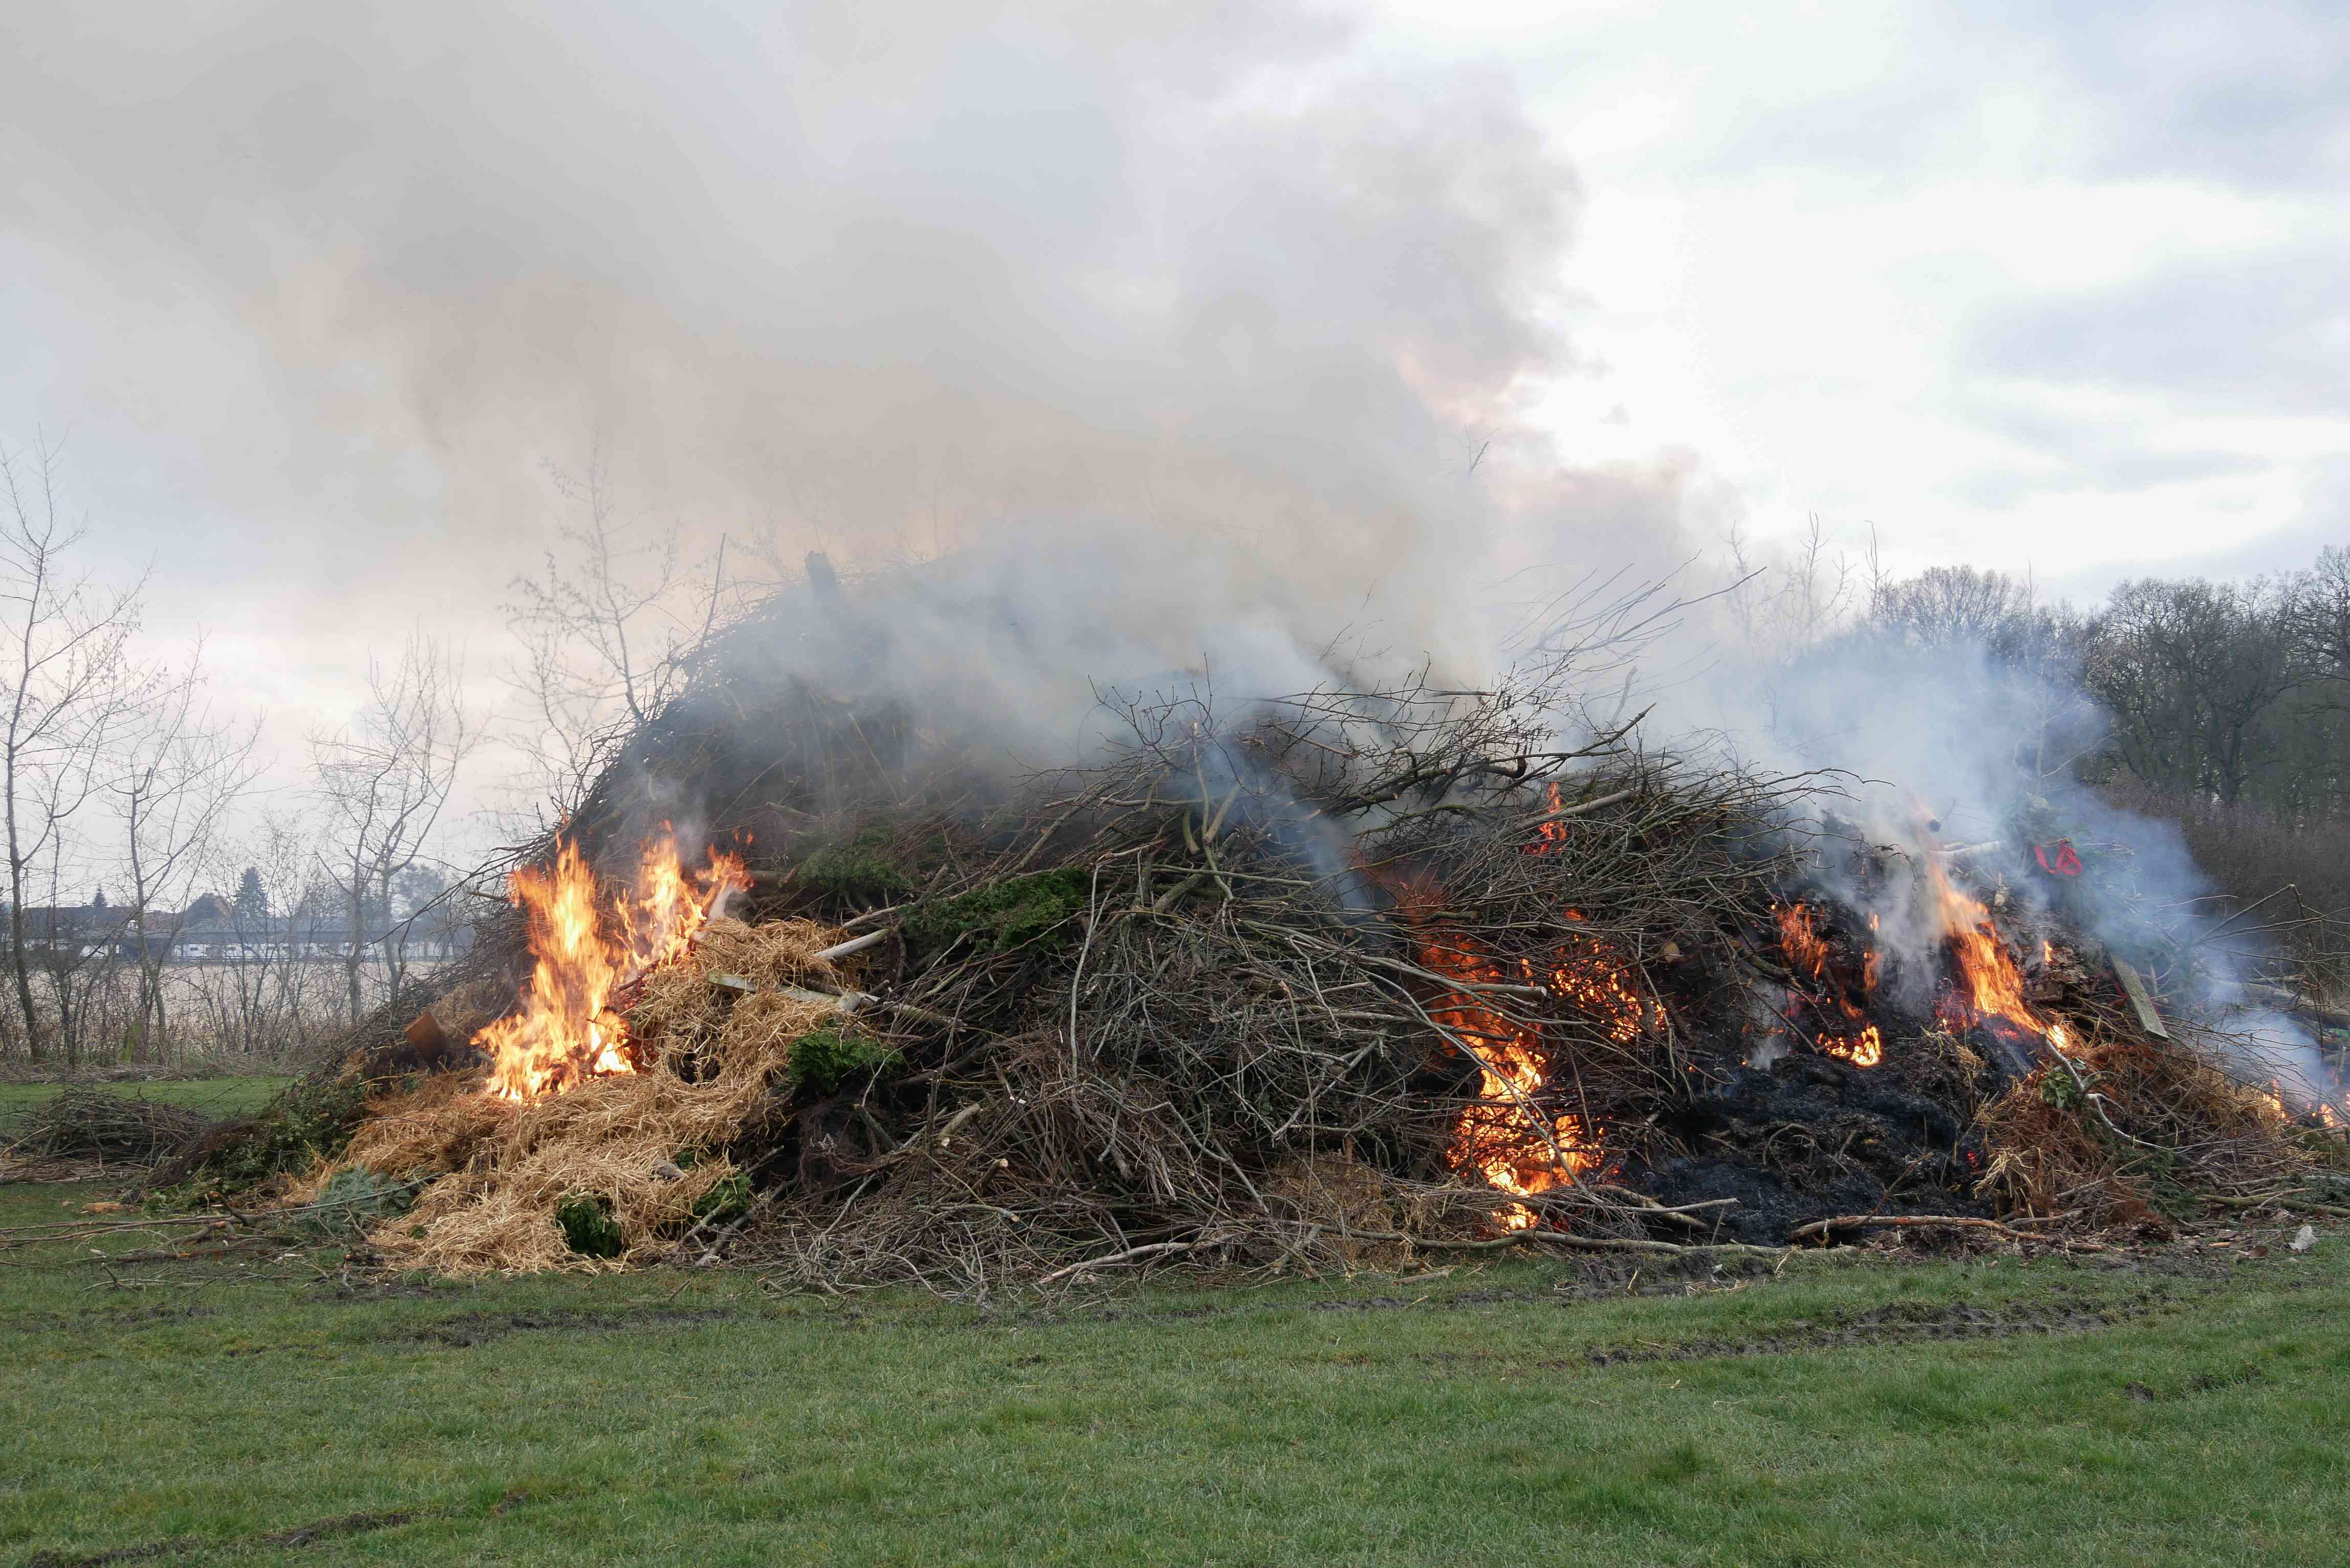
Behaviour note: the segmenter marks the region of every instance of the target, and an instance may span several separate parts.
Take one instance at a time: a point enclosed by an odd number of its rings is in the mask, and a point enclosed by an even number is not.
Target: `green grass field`
[[[2182,1247],[2153,1259],[1896,1264],[1870,1257],[1799,1256],[1775,1276],[1659,1278],[1532,1262],[1403,1281],[1376,1274],[1259,1288],[1157,1288],[980,1310],[915,1298],[778,1298],[736,1271],[442,1283],[346,1282],[331,1251],[256,1263],[101,1261],[156,1241],[132,1232],[0,1254],[7,1440],[0,1462],[0,1558],[10,1562],[689,1563],[2341,1563],[2350,1552],[2350,1236],[2257,1260]],[[0,1187],[0,1226],[72,1218],[88,1187]]]

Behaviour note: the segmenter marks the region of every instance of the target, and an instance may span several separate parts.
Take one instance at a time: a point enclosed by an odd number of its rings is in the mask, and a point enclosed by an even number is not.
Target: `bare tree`
[[[1916,645],[1937,649],[1967,644],[1991,649],[2013,636],[2018,623],[2029,620],[2036,608],[2036,595],[2030,580],[1968,566],[1936,566],[1908,579],[1872,581],[1868,615],[1874,623]]]
[[[1783,550],[1759,551],[1735,524],[1722,537],[1731,570],[1723,594],[1746,650],[1773,662],[1798,656],[1837,632],[1846,622],[1856,596],[1857,567],[1846,555],[1832,551],[1825,529],[1815,514],[1808,518],[1805,532]]]
[[[392,668],[370,661],[368,701],[351,726],[312,738],[315,788],[326,812],[327,842],[318,861],[344,911],[347,936],[343,959],[347,1011],[355,1025],[366,1011],[361,980],[372,923],[388,932],[395,881],[417,864],[453,792],[459,766],[479,739],[459,690],[457,659],[445,648],[419,633],[410,637]]]
[[[5,818],[10,975],[28,1055],[40,1058],[52,1042],[33,990],[36,967],[28,912],[44,866],[54,911],[72,823],[102,784],[102,761],[112,732],[130,706],[134,682],[127,644],[137,627],[142,577],[127,587],[109,588],[77,572],[71,557],[88,532],[61,515],[58,452],[45,443],[27,455],[0,452],[0,602],[6,615],[0,670],[7,688],[0,718],[0,815]],[[45,950],[51,961],[60,956],[59,932],[50,930]]]
[[[119,1038],[127,1019],[120,994],[120,952],[130,915],[126,907],[108,903],[101,886],[87,906],[66,906],[67,860],[62,836],[51,845],[40,877],[48,904],[34,912],[29,944],[35,974],[41,982],[42,1023],[51,1047],[61,1052],[68,1067],[81,1064],[88,1049],[102,1038]]]
[[[576,509],[578,520],[557,528],[558,550],[548,552],[540,576],[515,579],[506,615],[523,645],[521,659],[504,673],[525,709],[508,737],[530,765],[524,786],[536,805],[551,800],[557,815],[568,814],[600,771],[617,742],[659,710],[682,680],[681,659],[713,627],[728,593],[724,541],[707,563],[687,565],[681,533],[675,526],[652,527],[619,517],[599,462],[581,483],[556,476],[556,486]]]
[[[2300,630],[2322,679],[2342,690],[2331,696],[2335,705],[2350,706],[2350,549],[2339,545],[2324,548],[2314,569],[2306,576],[2298,603]]]
[[[163,970],[172,946],[172,934],[158,933],[159,919],[166,909],[186,906],[228,813],[254,780],[260,719],[235,723],[218,717],[203,697],[201,641],[182,669],[152,672],[140,685],[140,698],[124,726],[107,787],[120,824],[122,863],[131,898],[128,924],[139,971],[138,1033],[162,1060],[170,1044],[171,1021],[163,989]]]
[[[2155,787],[2183,794],[2203,794],[2232,805],[2278,759],[2280,701],[2307,681],[2311,673],[2293,627],[2300,618],[2298,581],[2261,580],[2247,586],[2147,580],[2123,583],[2088,627],[2086,670],[2091,690],[2115,717],[2115,745],[2124,764]]]
[[[204,1032],[220,1046],[241,1053],[286,1056],[343,1009],[323,985],[316,950],[320,929],[334,920],[332,892],[307,900],[303,895],[315,885],[320,850],[314,825],[296,814],[265,811],[236,836],[216,840],[204,876],[214,887],[239,886],[224,921],[205,925],[201,940],[182,948],[174,973],[184,1004],[196,1012]]]
[[[2016,757],[2018,764],[2043,781],[2067,772],[2108,738],[2105,718],[2081,684],[2081,655],[2085,623],[2069,606],[2042,604],[2032,579],[1967,566],[1934,566],[1908,578],[1892,579],[1875,562],[1873,542],[1867,615],[1860,643],[1871,659],[1885,659],[1901,651],[1940,659],[1958,654],[1982,660],[1985,678],[1996,683],[2007,709],[2031,719],[2028,753]]]

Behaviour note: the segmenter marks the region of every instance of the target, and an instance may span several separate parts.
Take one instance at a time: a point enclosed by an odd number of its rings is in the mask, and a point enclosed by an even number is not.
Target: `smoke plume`
[[[1540,385],[1575,365],[1558,327],[1577,186],[1497,75],[1370,57],[1343,24],[1307,5],[641,6],[421,4],[383,11],[256,1],[122,23],[81,7],[20,16],[0,71],[17,244],[86,345],[79,388],[190,452],[186,471],[303,591],[328,635],[379,602],[476,618],[540,547],[551,506],[544,469],[603,469],[630,495],[784,574],[814,546],[851,572],[983,545],[1020,566],[1063,644],[1147,626],[1135,659],[1245,659],[1274,688],[1341,636],[1477,670],[1495,658],[1494,583],[1530,561],[1656,565],[1676,559],[1677,469],[1571,472],[1524,414]]]

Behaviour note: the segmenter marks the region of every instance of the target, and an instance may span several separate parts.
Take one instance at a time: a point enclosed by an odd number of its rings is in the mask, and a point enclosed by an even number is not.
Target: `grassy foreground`
[[[2202,1248],[2146,1267],[2010,1260],[1920,1266],[1814,1255],[1753,1279],[1603,1276],[1571,1263],[1523,1263],[1405,1281],[1368,1275],[1258,1289],[1151,1291],[982,1311],[919,1300],[774,1298],[749,1275],[723,1272],[359,1287],[295,1253],[233,1280],[204,1261],[98,1263],[89,1249],[153,1246],[132,1234],[1,1256],[0,1561],[17,1563],[2339,1563],[2350,1549],[2350,1237],[2255,1260]],[[87,1187],[0,1187],[0,1226],[57,1220],[96,1195]]]

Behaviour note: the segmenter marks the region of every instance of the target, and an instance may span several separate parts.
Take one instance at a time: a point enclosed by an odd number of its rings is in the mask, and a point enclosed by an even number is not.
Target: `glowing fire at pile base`
[[[607,903],[576,844],[564,841],[551,868],[520,867],[510,877],[509,897],[525,913],[536,969],[519,1010],[482,1030],[473,1040],[492,1062],[486,1095],[520,1102],[567,1090],[593,1077],[637,1072],[641,1064],[624,1018],[610,1005],[616,994],[650,971],[683,956],[706,920],[729,893],[749,883],[741,860],[714,851],[708,869],[691,876],[682,870],[673,840],[666,836],[646,845],[635,885]]]
[[[1465,990],[1446,995],[1430,1015],[1476,1058],[1481,1072],[1478,1097],[1461,1112],[1446,1156],[1453,1168],[1475,1173],[1498,1191],[1529,1198],[1571,1183],[1601,1162],[1597,1131],[1580,1115],[1544,1111],[1535,1103],[1547,1092],[1554,1074],[1551,1047],[1539,1025],[1513,1020]],[[1546,971],[1527,958],[1518,961],[1513,977],[1466,933],[1443,929],[1430,932],[1420,947],[1426,968],[1472,985],[1513,984],[1535,988],[1575,1004],[1618,1044],[1633,1041],[1648,1026],[1648,1009],[1629,982],[1627,971],[1596,937],[1575,940],[1555,948]],[[1555,819],[1540,822],[1526,853],[1541,856],[1565,844],[1569,825]],[[1496,1216],[1507,1230],[1531,1230],[1539,1220],[1534,1208],[1512,1203]],[[1562,809],[1556,784],[1546,792],[1549,810]],[[1584,916],[1570,909],[1565,918],[1580,922]]]
[[[1597,1163],[1599,1154],[1580,1116],[1545,1114],[1535,1106],[1551,1076],[1550,1054],[1538,1028],[1513,1021],[1476,1001],[1474,992],[1452,992],[1431,1016],[1471,1052],[1481,1068],[1478,1098],[1461,1112],[1447,1156],[1453,1168],[1474,1172],[1499,1191],[1531,1197],[1568,1183]],[[1476,984],[1502,983],[1503,970],[1463,936],[1450,934],[1425,943],[1422,961],[1437,971]],[[1511,1230],[1529,1229],[1537,1222],[1533,1209],[1515,1203],[1500,1211],[1503,1223]]]
[[[1783,950],[1798,971],[1818,983],[1829,981],[1829,945],[1815,926],[1815,911],[1808,904],[1795,903],[1780,907],[1776,916],[1781,933]],[[1851,1026],[1846,1033],[1819,1036],[1813,1042],[1822,1051],[1864,1068],[1877,1066],[1884,1055],[1880,1027],[1867,1019],[1861,1007],[1843,993],[1841,986],[1824,986],[1833,1002]],[[1877,953],[1872,950],[1865,957],[1862,987],[1865,995],[1875,992]],[[1789,1004],[1791,1015],[1798,997],[1791,990]]]

